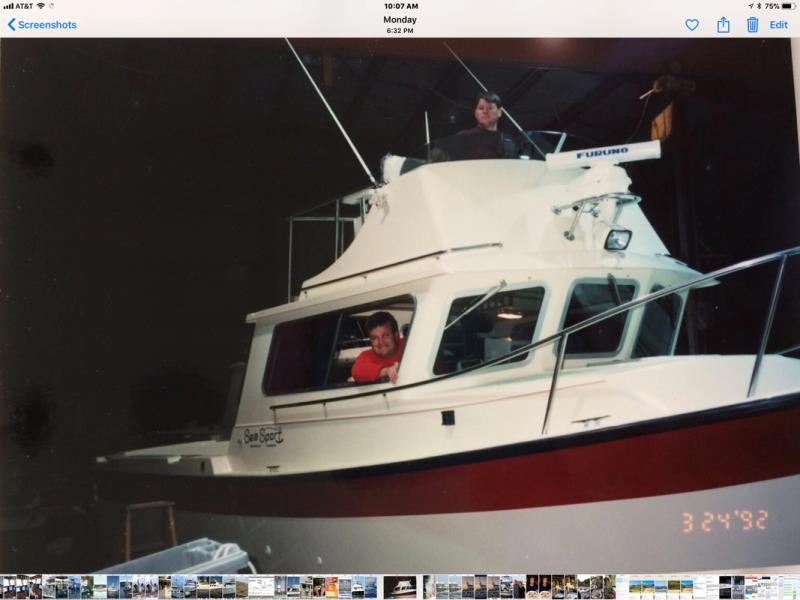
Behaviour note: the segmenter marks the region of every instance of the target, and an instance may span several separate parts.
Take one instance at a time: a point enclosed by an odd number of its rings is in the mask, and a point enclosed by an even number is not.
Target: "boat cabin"
[[[238,422],[263,418],[265,405],[272,408],[391,388],[388,382],[354,383],[349,373],[358,354],[370,348],[366,319],[377,310],[393,314],[405,341],[398,386],[434,381],[499,358],[554,333],[642,295],[690,279],[698,274],[672,257],[644,215],[623,168],[614,164],[622,155],[600,153],[576,166],[537,160],[507,159],[424,162],[392,156],[384,160],[384,185],[352,195],[345,201],[362,205],[365,218],[357,220],[355,239],[337,260],[321,273],[306,280],[295,301],[247,316],[255,329]],[[574,333],[567,340],[564,366],[583,366],[673,353],[683,310],[682,296],[673,295]],[[557,348],[552,346],[518,354],[489,368],[475,371],[471,377],[490,378],[528,377],[552,372]],[[658,152],[657,143],[624,146],[625,153]]]

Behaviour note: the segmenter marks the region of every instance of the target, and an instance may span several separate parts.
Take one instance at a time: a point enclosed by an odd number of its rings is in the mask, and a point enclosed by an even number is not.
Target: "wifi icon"
[[[39,9],[43,9],[45,7],[45,3],[41,2],[40,2],[36,4]]]

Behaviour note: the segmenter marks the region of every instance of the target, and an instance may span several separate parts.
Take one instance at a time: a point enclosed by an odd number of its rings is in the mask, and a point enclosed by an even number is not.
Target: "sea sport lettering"
[[[244,430],[244,443],[248,445],[261,445],[274,446],[283,442],[282,430],[263,427],[256,432],[251,432],[249,428]]]

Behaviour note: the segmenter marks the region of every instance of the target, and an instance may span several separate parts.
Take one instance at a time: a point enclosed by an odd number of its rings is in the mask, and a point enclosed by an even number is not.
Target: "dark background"
[[[234,365],[246,360],[250,332],[244,321],[245,314],[287,301],[287,216],[370,184],[282,40],[3,40],[1,45],[0,284],[2,331],[0,439],[0,572],[21,570],[90,572],[111,560],[95,553],[89,467],[95,454],[210,434],[220,429]],[[664,158],[629,167],[644,209],[673,254],[702,272],[800,243],[797,140],[789,40],[475,40],[448,41],[487,86],[499,92],[515,119],[530,129],[565,130],[583,140],[578,147],[648,140],[650,120],[668,103],[664,95],[654,95],[646,106],[639,98],[658,76],[670,74],[695,83],[695,92],[676,100],[675,134],[664,146]],[[434,139],[473,125],[472,106],[477,86],[438,40],[299,40],[298,51],[377,177],[379,159],[384,153],[410,154],[424,142],[424,113],[428,110]],[[765,275],[732,321],[714,321],[713,303],[699,307],[706,332],[720,332],[729,348],[750,351],[763,321]],[[296,238],[294,285],[322,269],[333,256],[332,239],[311,225]]]

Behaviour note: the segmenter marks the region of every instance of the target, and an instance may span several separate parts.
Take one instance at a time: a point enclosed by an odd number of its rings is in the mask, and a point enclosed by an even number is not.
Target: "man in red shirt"
[[[387,379],[393,383],[397,382],[399,363],[404,347],[404,339],[400,337],[397,322],[391,314],[385,311],[379,311],[370,316],[366,324],[371,346],[371,348],[360,353],[351,370],[351,375],[354,380],[359,383],[377,382]]]

